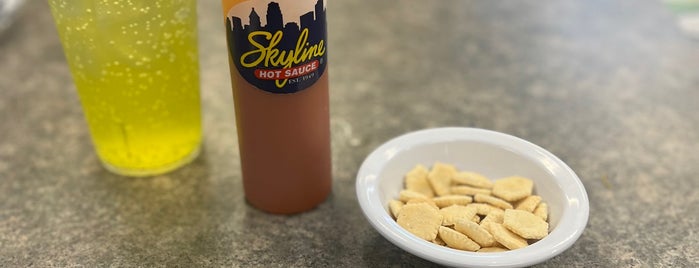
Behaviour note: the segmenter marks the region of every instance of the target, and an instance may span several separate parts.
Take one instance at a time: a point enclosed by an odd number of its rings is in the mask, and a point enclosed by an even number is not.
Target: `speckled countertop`
[[[102,169],[92,149],[80,107],[46,1],[28,1],[11,29],[0,36],[0,267],[427,267],[435,265],[398,249],[374,231],[361,213],[355,195],[355,173],[366,155],[385,140],[408,131],[441,126],[464,126],[486,128],[519,136],[552,151],[578,172],[591,201],[588,227],[573,247],[539,266],[546,267],[697,267],[699,263],[699,69],[699,41],[687,37],[677,28],[674,15],[659,1],[404,1],[329,1],[329,37],[334,175],[333,195],[315,210],[294,216],[269,215],[247,206],[242,193],[227,57],[219,1],[199,1],[201,68],[205,137],[202,155],[193,163],[170,174],[146,179],[130,179],[114,175]]]

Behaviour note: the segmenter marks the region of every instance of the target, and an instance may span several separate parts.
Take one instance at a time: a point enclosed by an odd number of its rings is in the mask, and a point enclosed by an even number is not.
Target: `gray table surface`
[[[0,267],[249,267],[424,267],[437,266],[393,246],[369,226],[357,203],[354,184],[357,170],[366,155],[384,141],[402,133],[431,127],[458,126],[485,128],[519,136],[550,150],[571,166],[581,178],[591,201],[588,227],[573,247],[539,266],[618,267],[695,267],[699,265],[699,115],[699,43],[678,30],[675,15],[659,1],[419,1],[329,1],[329,39],[333,164],[333,194],[315,210],[294,216],[269,215],[248,206],[243,197],[226,49],[219,1],[199,1],[201,73],[205,135],[202,155],[191,164],[172,173],[147,179],[126,179],[103,170],[93,151],[82,112],[46,1],[28,1],[9,30],[0,36]]]

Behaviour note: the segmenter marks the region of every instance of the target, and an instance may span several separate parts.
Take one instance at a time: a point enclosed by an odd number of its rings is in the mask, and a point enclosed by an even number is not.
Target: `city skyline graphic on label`
[[[265,91],[284,94],[297,92],[305,89],[314,84],[325,72],[327,64],[326,35],[326,9],[324,0],[285,0],[271,1],[254,0],[240,3],[229,10],[226,17],[226,28],[230,54],[237,70],[246,81]]]

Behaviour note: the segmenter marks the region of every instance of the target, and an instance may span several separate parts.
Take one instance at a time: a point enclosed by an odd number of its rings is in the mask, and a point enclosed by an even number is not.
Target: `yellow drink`
[[[91,133],[93,143],[100,158],[107,168],[119,174],[138,176],[151,175],[169,171],[189,162],[197,155],[201,140],[201,126],[196,25],[196,0],[112,0],[108,1],[88,0],[49,0],[54,18]]]

